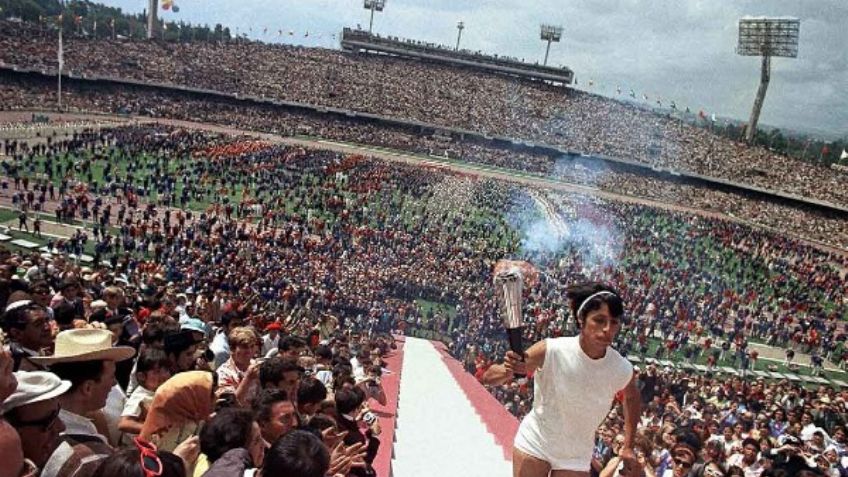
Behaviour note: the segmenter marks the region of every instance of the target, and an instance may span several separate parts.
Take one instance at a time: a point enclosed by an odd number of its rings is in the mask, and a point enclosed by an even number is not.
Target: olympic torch
[[[523,261],[500,260],[495,266],[494,277],[494,283],[503,298],[504,308],[503,319],[508,338],[510,349],[514,352],[523,357],[524,353],[524,346],[522,340],[522,334],[524,329],[522,307],[524,282],[526,280],[533,284],[537,279],[539,275],[530,263]]]

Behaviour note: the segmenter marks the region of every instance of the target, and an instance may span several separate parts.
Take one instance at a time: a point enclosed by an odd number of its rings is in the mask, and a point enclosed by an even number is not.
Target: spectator
[[[138,385],[127,400],[122,412],[119,428],[122,432],[136,435],[141,432],[147,413],[150,408],[157,389],[171,377],[170,364],[172,360],[160,349],[150,347],[143,350],[140,354],[136,363],[135,372]]]
[[[330,453],[319,438],[309,432],[296,430],[284,435],[274,443],[267,452],[262,470],[262,475],[271,476],[275,475],[297,477],[325,477],[330,467]]]
[[[60,379],[52,373],[37,371],[30,372],[20,371],[16,375],[18,384],[17,389],[0,407],[0,415],[16,429],[22,445],[24,457],[29,460],[38,468],[43,468],[60,443],[59,435],[66,429],[59,417],[59,397],[70,389],[71,383]]]
[[[40,356],[43,349],[50,347],[53,343],[52,331],[45,308],[29,300],[21,300],[8,305],[2,319],[2,329],[8,336],[10,340],[9,349],[14,361],[14,370],[34,370],[39,369],[29,358]]]
[[[277,389],[266,389],[259,394],[254,402],[253,408],[256,412],[256,420],[260,428],[263,439],[268,443],[272,444],[283,435],[296,428],[299,421],[297,411],[288,398],[284,391]]]
[[[115,363],[131,358],[136,352],[132,347],[112,347],[112,334],[106,330],[84,329],[63,331],[57,335],[54,353],[50,356],[29,358],[36,364],[46,366],[60,379],[69,381],[71,385],[67,392],[58,397],[61,409],[58,416],[65,428],[61,443],[52,454],[43,468],[42,475],[46,477],[70,475],[76,472],[88,473],[93,471],[97,460],[114,453],[105,434],[105,427],[98,428],[87,416],[102,412],[107,404],[107,398],[115,382]],[[80,460],[80,456],[88,456],[85,460]]]
[[[171,452],[159,450],[151,444],[138,441],[135,446],[121,450],[102,460],[93,477],[109,477],[113,476],[136,477],[146,477],[153,475],[164,477],[186,477],[186,468],[182,459]]]
[[[257,467],[261,467],[264,459],[266,442],[263,440],[259,426],[253,418],[253,414],[249,411],[244,409],[228,408],[217,413],[202,430],[200,434],[201,450],[210,463],[210,467],[202,476],[207,477],[227,477],[243,475],[245,471]]]
[[[197,433],[212,412],[214,391],[214,373],[206,371],[191,371],[175,374],[157,389],[140,434],[144,441],[155,443],[160,450],[173,450],[181,443]]]
[[[253,361],[259,348],[260,340],[255,331],[248,327],[239,327],[233,329],[229,334],[228,338],[230,357],[224,364],[217,368],[219,386],[217,392],[218,396],[225,394],[233,394],[238,402],[246,406],[257,394],[260,386],[259,381],[260,363]]]

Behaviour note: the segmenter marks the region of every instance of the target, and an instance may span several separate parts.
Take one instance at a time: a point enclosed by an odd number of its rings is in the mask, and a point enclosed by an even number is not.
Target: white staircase
[[[405,345],[397,415],[396,442],[394,446],[393,477],[510,477],[512,473],[511,463],[505,459],[504,453],[486,427],[444,363],[440,354],[429,341],[407,337]]]

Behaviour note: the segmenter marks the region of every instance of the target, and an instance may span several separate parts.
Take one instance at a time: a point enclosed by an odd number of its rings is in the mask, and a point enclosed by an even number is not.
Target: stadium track
[[[155,123],[233,135],[247,135],[275,144],[291,145],[373,157],[385,160],[438,169],[464,174],[506,181],[539,188],[596,196],[605,199],[645,205],[658,208],[725,220],[787,236],[829,253],[833,253],[848,257],[848,250],[842,249],[781,230],[746,221],[731,215],[635,196],[618,194],[591,187],[549,178],[521,171],[505,169],[430,156],[418,155],[376,147],[305,137],[289,137],[213,124],[179,120],[135,116],[131,117],[89,113],[57,113],[49,111],[27,110],[23,111],[0,111],[0,124],[12,122],[29,122],[33,113],[45,115],[56,121],[103,120],[124,121],[128,124],[139,123]],[[0,200],[0,205],[11,206],[11,201],[4,197]],[[843,275],[848,277],[848,270],[843,270]]]

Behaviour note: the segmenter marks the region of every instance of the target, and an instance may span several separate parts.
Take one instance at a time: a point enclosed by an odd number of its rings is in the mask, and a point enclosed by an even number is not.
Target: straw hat
[[[73,329],[61,332],[56,336],[55,351],[52,356],[28,358],[34,363],[48,366],[59,363],[64,363],[101,360],[106,361],[122,361],[133,357],[135,353],[134,348],[125,346],[113,347],[112,342],[113,335],[110,331],[98,329]]]

